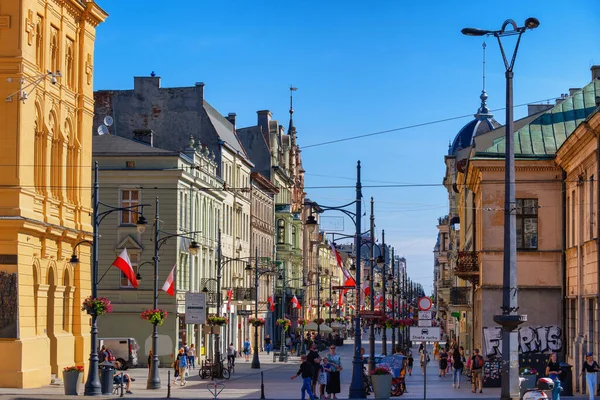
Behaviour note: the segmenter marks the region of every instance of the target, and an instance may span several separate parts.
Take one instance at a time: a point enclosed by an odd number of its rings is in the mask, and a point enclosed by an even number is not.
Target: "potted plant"
[[[284,331],[287,331],[291,324],[291,322],[289,319],[285,318],[281,319],[278,319],[276,322],[277,325],[281,327]]]
[[[390,370],[384,367],[376,367],[371,372],[371,378],[374,394],[375,399],[386,399],[390,398],[392,378],[392,375]]]
[[[83,366],[78,366],[68,366],[63,369],[63,373],[64,389],[65,395],[78,395],[78,391],[79,385],[82,380],[82,375],[84,371]]]
[[[164,310],[160,309],[149,309],[145,310],[141,313],[140,318],[148,321],[153,324],[162,325],[164,321],[168,315],[168,312]]]
[[[298,322],[298,326],[303,327],[305,327],[308,323],[309,322],[305,319],[301,318],[296,322]]]
[[[104,297],[96,298],[89,296],[83,301],[81,310],[86,312],[90,315],[94,315],[99,316],[108,313],[112,312],[112,307],[111,303],[108,299]]]
[[[260,318],[250,317],[248,320],[248,321],[252,326],[257,327],[264,326],[266,321],[265,320],[264,318]]]
[[[519,370],[519,375],[522,379],[521,384],[521,389],[532,389],[536,387],[537,377],[537,370],[534,368],[526,366],[528,367],[521,367]]]
[[[228,323],[228,319],[225,317],[223,317],[212,315],[207,318],[207,320],[208,324],[212,326],[223,326],[227,324]]]

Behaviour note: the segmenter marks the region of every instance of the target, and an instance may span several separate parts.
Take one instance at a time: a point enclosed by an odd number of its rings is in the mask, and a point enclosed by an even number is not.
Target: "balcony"
[[[455,287],[450,289],[450,305],[455,306],[470,306],[470,296],[471,288],[467,287]]]
[[[456,266],[454,270],[454,274],[459,277],[472,283],[473,284],[477,284],[479,281],[479,252],[471,251],[463,251],[458,253],[458,257]]]
[[[256,292],[255,288],[234,287],[236,288],[233,288],[233,296],[232,300],[237,301],[255,301],[256,297]]]

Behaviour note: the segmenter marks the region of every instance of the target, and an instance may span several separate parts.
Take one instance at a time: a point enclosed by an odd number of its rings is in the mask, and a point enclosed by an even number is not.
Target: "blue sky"
[[[580,88],[591,80],[589,66],[600,63],[600,14],[595,0],[565,1],[390,1],[184,1],[96,0],[111,16],[98,28],[95,57],[95,89],[125,89],[133,87],[133,76],[149,75],[154,70],[162,79],[162,87],[192,86],[196,82],[205,82],[205,98],[221,113],[237,112],[238,127],[256,125],[256,110],[269,109],[281,125],[288,126],[289,85],[300,88],[294,95],[294,119],[301,147],[333,140],[476,113],[482,86],[482,38],[465,37],[459,32],[464,26],[498,30],[506,18],[513,18],[520,26],[528,16],[539,18],[540,28],[524,34],[515,66],[514,102],[518,105],[558,97],[570,88]],[[386,242],[394,245],[397,254],[406,255],[410,276],[431,290],[437,218],[447,213],[447,194],[441,184],[448,143],[472,116],[451,121],[323,146],[307,147],[302,151],[308,197],[325,205],[340,205],[354,200],[353,188],[320,189],[316,186],[354,185],[356,160],[362,160],[363,185],[410,184],[435,184],[431,186],[391,188],[364,187],[365,207],[374,196],[377,231],[386,229]],[[487,89],[490,109],[502,108],[505,104],[504,69],[496,39],[487,39]],[[516,118],[526,115],[526,107],[515,108]],[[504,110],[494,112],[497,120],[504,123]],[[514,41],[507,37],[505,47],[511,52]],[[350,221],[345,222],[346,233],[354,231]],[[368,219],[363,217],[363,226],[368,226]]]

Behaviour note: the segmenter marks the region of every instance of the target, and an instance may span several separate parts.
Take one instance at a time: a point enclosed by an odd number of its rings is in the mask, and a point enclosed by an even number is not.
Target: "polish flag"
[[[334,245],[335,244],[331,243],[330,246],[333,253],[336,259],[338,266],[344,270],[343,266],[343,262],[341,257]]]
[[[392,303],[390,299],[388,299],[387,302],[387,308],[392,309]]]
[[[380,295],[376,298],[376,304],[379,304],[383,302],[383,297],[384,296]]]
[[[355,306],[351,304],[349,307],[350,309],[355,310]]]
[[[275,305],[273,296],[272,295],[268,297],[269,308],[271,312],[274,312],[275,310]]]
[[[368,285],[366,288],[365,286],[364,292],[365,296],[369,296],[371,292],[370,289],[370,288]]]
[[[167,279],[163,285],[162,288],[163,291],[167,292],[170,296],[174,296],[175,283],[174,278],[174,274],[176,266],[177,265],[174,265]]]
[[[296,296],[294,295],[292,299],[291,300],[292,305],[293,303],[294,308],[300,308],[300,305],[298,300]]]
[[[227,305],[227,310],[228,312],[231,311],[231,301],[233,296],[233,292],[231,288],[229,290],[228,288],[227,297],[228,298]]]
[[[330,300],[326,300],[324,303],[324,306],[327,307],[331,307],[332,305],[331,301]]]
[[[342,307],[343,310],[343,291],[340,291],[338,303],[338,306]]]
[[[111,266],[114,266],[121,270],[134,288],[138,288],[138,282],[135,274],[129,257],[126,248],[125,248],[112,264]]]

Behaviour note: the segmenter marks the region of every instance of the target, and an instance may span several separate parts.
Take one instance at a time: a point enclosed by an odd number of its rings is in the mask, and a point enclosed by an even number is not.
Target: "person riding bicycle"
[[[237,351],[236,350],[232,342],[230,344],[227,349],[227,360],[233,367],[235,364],[235,360]]]

